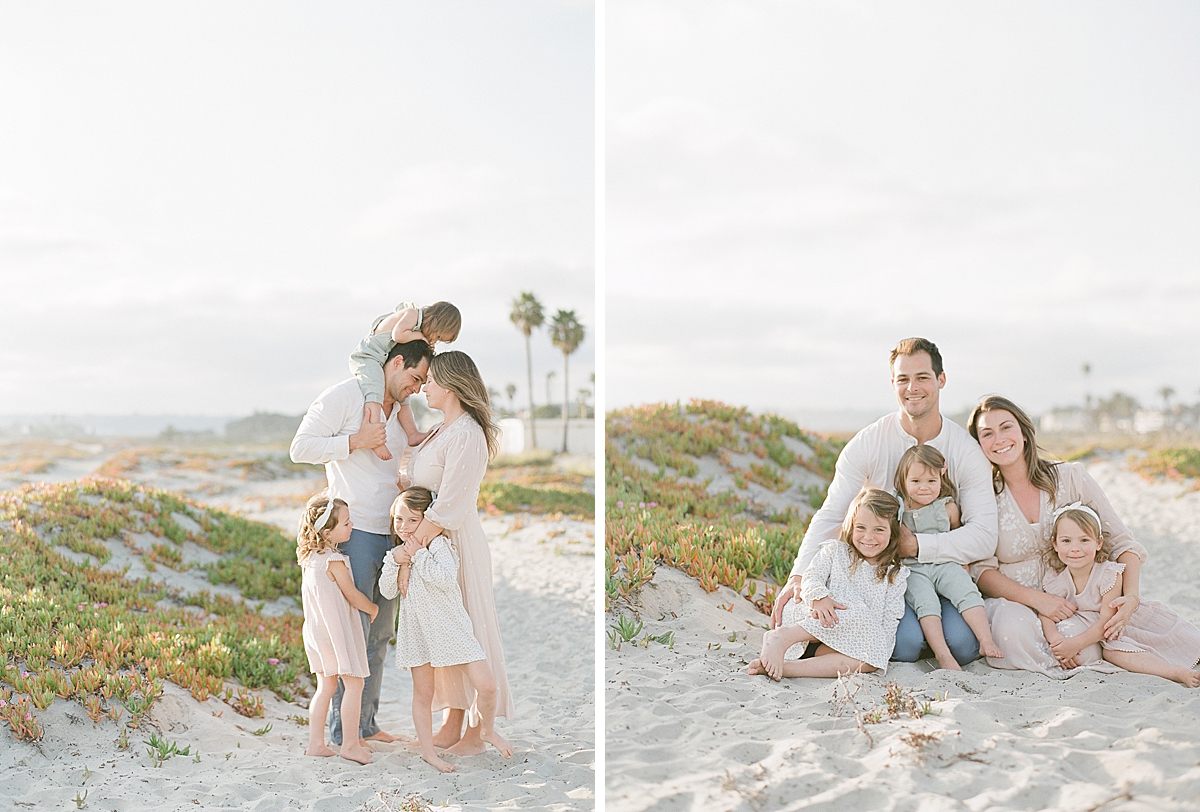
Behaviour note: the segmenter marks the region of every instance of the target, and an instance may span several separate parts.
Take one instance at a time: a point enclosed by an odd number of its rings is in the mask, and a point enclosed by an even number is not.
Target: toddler
[[[392,506],[392,533],[395,546],[384,558],[379,584],[381,595],[390,599],[400,595],[396,640],[396,665],[411,670],[413,682],[412,714],[423,759],[442,772],[452,772],[454,767],[439,757],[433,747],[432,704],[434,685],[434,668],[463,667],[476,693],[482,740],[491,744],[507,758],[512,755],[512,747],[494,728],[497,699],[496,681],[483,651],[476,638],[458,586],[458,560],[447,538],[439,535],[422,547],[413,535],[434,498],[428,489],[413,486],[401,493]],[[411,566],[411,572],[401,572]]]
[[[337,547],[349,539],[353,526],[346,501],[319,494],[310,499],[301,518],[298,535],[297,559],[302,569],[302,598],[304,618],[302,634],[310,669],[317,677],[317,690],[310,703],[309,742],[305,755],[327,757],[335,754],[326,746],[324,735],[329,704],[340,677],[345,687],[341,707],[344,731],[358,731],[362,689],[369,672],[363,626],[357,610],[366,613],[372,621],[380,609],[355,587],[346,556],[337,552]],[[362,738],[352,739],[346,735],[339,754],[344,758],[365,764],[371,762],[371,756]]]
[[[916,615],[927,643],[942,669],[962,670],[946,643],[941,620],[941,595],[954,605],[978,640],[980,653],[987,657],[1003,658],[1003,653],[992,637],[982,596],[966,569],[958,563],[920,563],[915,559],[905,559],[904,564],[909,570],[905,599]],[[928,445],[919,444],[908,449],[901,457],[894,478],[894,486],[903,503],[902,523],[916,534],[943,533],[961,526],[960,510],[955,502],[956,490],[948,476],[945,459],[938,450]]]
[[[358,381],[366,402],[368,422],[383,422],[382,407],[384,388],[383,365],[395,344],[424,339],[432,349],[440,342],[453,342],[458,337],[461,326],[461,317],[457,307],[447,302],[440,302],[421,308],[410,302],[403,302],[391,313],[380,317],[373,323],[371,333],[365,337],[350,358],[350,369]],[[427,434],[418,432],[411,409],[406,402],[400,405],[398,420],[410,446],[417,446]],[[389,460],[392,456],[384,443],[373,449],[380,459]]]

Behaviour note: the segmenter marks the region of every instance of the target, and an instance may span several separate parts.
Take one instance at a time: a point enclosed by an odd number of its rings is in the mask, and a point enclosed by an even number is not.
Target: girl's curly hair
[[[310,498],[304,509],[299,524],[297,542],[297,561],[303,563],[313,552],[320,552],[331,546],[327,540],[327,533],[337,525],[340,511],[349,507],[344,500],[337,498],[332,499],[334,508],[320,528],[315,526],[329,504],[330,499],[327,493],[321,493]]]

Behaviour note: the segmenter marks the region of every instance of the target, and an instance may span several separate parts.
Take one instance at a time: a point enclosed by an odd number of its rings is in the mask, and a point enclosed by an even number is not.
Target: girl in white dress
[[[310,741],[305,755],[327,757],[335,754],[324,742],[327,710],[340,678],[345,687],[340,710],[346,730],[357,731],[364,680],[369,674],[365,638],[359,612],[365,612],[373,621],[379,611],[378,607],[355,587],[346,556],[337,552],[337,547],[349,539],[353,527],[347,502],[320,494],[310,499],[301,518],[298,534],[297,558],[302,570],[303,638],[310,669],[316,676],[318,688],[310,703]],[[365,764],[372,760],[362,738],[352,740],[347,737],[340,748],[340,756]]]
[[[506,758],[511,756],[512,746],[494,730],[498,687],[483,650],[475,637],[458,585],[459,562],[449,541],[443,534],[423,543],[413,535],[433,501],[433,494],[424,487],[410,487],[399,495],[392,506],[392,534],[395,547],[384,558],[379,584],[381,594],[389,600],[400,596],[396,642],[396,665],[411,670],[413,681],[412,714],[423,759],[444,773],[455,768],[438,756],[433,743],[432,708],[434,689],[434,668],[462,667],[476,692],[481,739],[497,748]]]
[[[865,489],[855,498],[843,523],[840,540],[826,540],[802,577],[802,604],[794,602],[785,609],[783,625],[764,634],[762,654],[749,665],[749,674],[763,674],[777,680],[783,677],[833,677],[852,672],[885,671],[894,646],[896,629],[905,611],[905,591],[909,570],[900,563],[900,502],[890,494],[878,489]],[[814,657],[796,660],[786,659],[788,655],[812,642],[820,644]]]

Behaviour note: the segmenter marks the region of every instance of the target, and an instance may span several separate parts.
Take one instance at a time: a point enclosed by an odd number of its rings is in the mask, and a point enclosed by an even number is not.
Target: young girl
[[[765,634],[760,658],[750,663],[749,674],[765,674],[774,679],[786,677],[832,677],[851,672],[885,671],[895,643],[895,631],[904,612],[904,598],[908,569],[901,564],[899,552],[899,502],[891,495],[879,489],[866,489],[853,502],[842,525],[840,540],[825,541],[802,578],[802,606],[789,605],[784,614],[784,625]],[[821,643],[814,657],[798,660],[786,659],[798,648],[797,657],[809,642]]]
[[[1141,601],[1119,638],[1110,641],[1104,638],[1104,625],[1116,611],[1109,604],[1122,593],[1123,564],[1110,560],[1111,545],[1102,530],[1099,515],[1091,507],[1076,502],[1055,511],[1051,544],[1044,554],[1049,570],[1043,578],[1043,591],[1066,599],[1078,607],[1075,615],[1057,624],[1047,617],[1039,616],[1047,640],[1056,658],[1067,668],[1099,662],[1100,657],[1128,671],[1157,675],[1193,688],[1200,686],[1200,673],[1193,670],[1200,660],[1200,630],[1182,619],[1163,602]]]
[[[310,499],[301,518],[298,536],[297,558],[302,569],[302,596],[304,615],[302,634],[311,671],[317,675],[317,690],[310,703],[310,737],[306,755],[327,757],[335,754],[326,745],[324,737],[328,707],[340,677],[345,687],[341,707],[344,731],[357,731],[364,680],[369,674],[363,625],[358,612],[365,612],[373,621],[380,609],[355,587],[346,556],[336,552],[336,547],[349,539],[352,528],[348,506],[344,501],[320,494]],[[363,740],[346,737],[339,752],[342,757],[365,764],[372,760]]]
[[[366,402],[368,422],[383,422],[382,405],[384,390],[383,366],[389,353],[396,344],[425,339],[432,349],[439,342],[453,342],[458,336],[461,326],[461,317],[457,307],[447,302],[438,302],[423,309],[410,302],[403,302],[392,312],[376,319],[369,334],[350,357],[350,371],[357,378]],[[398,420],[410,446],[420,445],[426,434],[418,432],[411,409],[406,402],[401,404]],[[379,459],[390,460],[391,454],[384,443],[373,449]]]
[[[497,698],[496,683],[483,651],[475,637],[458,585],[458,560],[446,536],[437,536],[424,547],[412,536],[433,500],[431,492],[423,487],[411,487],[398,496],[392,507],[392,533],[395,546],[384,558],[379,584],[381,595],[390,599],[400,595],[397,631],[396,662],[398,667],[411,669],[413,681],[412,714],[423,759],[442,772],[454,771],[454,767],[438,756],[433,746],[432,707],[435,668],[462,666],[476,692],[482,740],[491,744],[507,758],[512,755],[512,747],[494,728]],[[400,571],[411,565],[411,574]]]
[[[941,620],[941,595],[954,605],[977,638],[981,655],[997,658],[1005,656],[992,637],[982,596],[967,571],[957,563],[920,563],[915,559],[906,559],[902,562],[909,570],[905,599],[916,615],[928,644],[942,669],[962,670],[946,643]],[[945,459],[939,451],[931,446],[919,444],[908,449],[901,457],[894,478],[894,486],[904,505],[902,523],[916,534],[943,533],[962,526],[960,511],[956,501],[956,490],[949,478]]]

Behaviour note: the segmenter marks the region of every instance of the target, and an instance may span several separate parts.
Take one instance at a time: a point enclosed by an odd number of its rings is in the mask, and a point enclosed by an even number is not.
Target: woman
[[[1067,600],[1042,592],[1042,548],[1048,543],[1054,509],[1080,500],[1097,511],[1112,539],[1116,560],[1126,565],[1123,595],[1114,602],[1119,610],[1104,628],[1107,639],[1118,638],[1138,604],[1138,575],[1147,554],[1116,515],[1102,491],[1081,463],[1048,461],[1038,454],[1033,423],[1023,410],[1005,398],[991,395],[980,402],[970,415],[968,427],[992,465],[998,512],[999,535],[996,555],[970,566],[983,596],[994,638],[1006,657],[987,659],[993,667],[1036,671],[1060,679],[1072,676],[1081,665],[1078,658],[1057,662],[1044,636],[1038,613],[1059,622],[1071,616],[1075,609]],[[1101,660],[1085,666],[1096,670],[1119,671],[1117,667]]]
[[[473,361],[463,352],[452,351],[433,356],[424,390],[429,406],[443,412],[444,422],[433,429],[412,455],[406,472],[412,484],[430,489],[436,496],[414,534],[424,543],[444,533],[451,540],[460,558],[459,585],[472,626],[497,683],[497,715],[511,718],[514,710],[507,680],[493,593],[491,556],[477,510],[478,491],[490,458],[498,448],[498,428],[492,421],[487,390]],[[466,709],[473,709],[475,696],[462,668],[435,669],[434,709],[451,708],[446,720],[433,743],[461,756],[482,753],[486,749],[477,726],[461,730]]]

